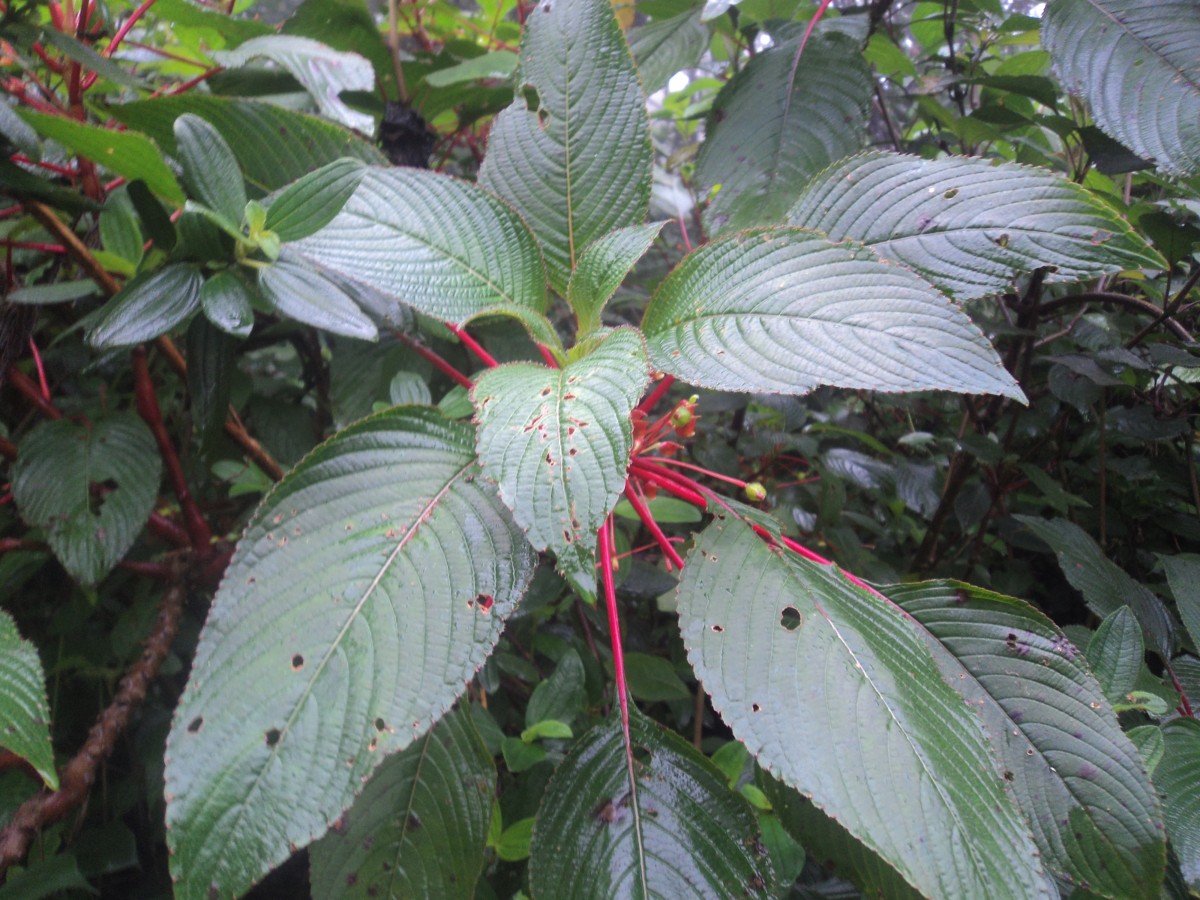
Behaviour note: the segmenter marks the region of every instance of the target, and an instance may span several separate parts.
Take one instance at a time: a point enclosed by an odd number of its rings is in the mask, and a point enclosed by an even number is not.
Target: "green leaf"
[[[353,193],[362,179],[365,169],[361,162],[353,159],[340,159],[308,174],[279,192],[269,206],[264,228],[276,233],[281,241],[290,242],[309,236],[332,221]]]
[[[974,713],[944,679],[919,628],[893,603],[852,583],[840,571],[770,547],[747,526],[720,515],[695,540],[678,591],[681,630],[694,670],[711,695],[714,708],[765,769],[795,788],[898,871],[915,888],[930,897],[1031,897],[1049,888],[1034,842],[1007,794],[991,747]]]
[[[1067,582],[1081,592],[1088,607],[1099,617],[1105,618],[1128,604],[1136,616],[1151,648],[1165,660],[1170,659],[1174,642],[1174,625],[1162,602],[1150,591],[1109,560],[1090,536],[1076,525],[1064,519],[1044,520],[1032,516],[1018,515],[1014,518],[1051,546]]]
[[[382,164],[387,160],[378,149],[349,130],[318,118],[258,101],[192,94],[185,96],[159,98],[111,107],[108,111],[116,119],[149,135],[169,154],[176,153],[172,124],[178,116],[189,112],[201,116],[218,130],[232,149],[248,183],[264,193],[283,187],[315,169],[343,157],[351,157],[370,164]]]
[[[264,22],[240,16],[233,16],[205,8],[187,0],[157,0],[154,11],[166,21],[175,26],[190,29],[204,29],[212,32],[224,39],[231,46],[254,37],[273,33],[272,27]]]
[[[222,433],[222,429],[229,407],[233,376],[236,370],[235,341],[224,332],[213,325],[205,317],[197,316],[191,323],[187,332],[187,379],[193,428],[200,435],[202,447],[211,447],[213,439]]]
[[[601,327],[601,313],[605,305],[620,286],[628,273],[656,239],[665,222],[657,222],[648,224],[619,229],[596,240],[581,251],[575,271],[570,276],[567,291],[567,299],[578,320],[577,340]]]
[[[135,131],[120,131],[87,124],[65,117],[48,115],[21,109],[18,113],[43,137],[55,141],[72,153],[78,154],[115,173],[131,180],[142,179],[152,191],[172,203],[182,205],[186,199],[183,191],[163,158],[163,154],[148,137]]]
[[[44,422],[32,430],[20,443],[20,455],[13,468],[12,484],[13,498],[25,521],[43,530],[56,557],[73,578],[86,586],[98,583],[123,557],[135,541],[152,510],[158,490],[161,468],[160,457],[148,428],[133,414],[120,414],[95,422],[89,427],[66,420]]]
[[[679,677],[670,661],[661,657],[632,651],[625,653],[624,657],[626,678],[630,692],[637,699],[649,702],[689,699],[693,696]]]
[[[1155,783],[1163,797],[1165,820],[1172,847],[1180,862],[1184,878],[1193,890],[1200,890],[1200,721],[1190,718],[1179,718],[1163,726],[1162,731],[1165,741],[1165,752],[1155,774]]]
[[[174,124],[177,154],[184,170],[185,182],[193,196],[226,219],[235,224],[241,223],[247,200],[242,174],[231,149],[219,132],[203,118],[187,112],[179,117]]]
[[[426,74],[424,81],[431,86],[440,88],[462,83],[479,80],[511,78],[518,64],[518,55],[508,50],[495,50]]]
[[[342,822],[310,849],[313,898],[323,899],[409,896],[471,899],[481,870],[496,781],[496,769],[467,713],[461,708],[444,716],[428,734],[382,763]]]
[[[527,771],[547,759],[547,752],[539,745],[527,743],[519,738],[507,737],[502,741],[501,750],[506,766],[511,773],[516,774]]]
[[[308,267],[282,260],[259,269],[258,286],[266,300],[284,315],[333,333],[361,339],[374,340],[379,335],[376,326],[337,285]]]
[[[1068,90],[1087,99],[1098,126],[1142,157],[1154,159],[1168,173],[1184,175],[1200,170],[1200,9],[1193,0],[1158,0],[1152,4],[1136,0],[1056,0],[1048,5],[1042,24],[1042,43],[1052,55],[1054,69]]]
[[[1057,626],[1024,602],[959,583],[949,581],[888,587],[887,594],[924,626],[943,649],[935,652],[945,677],[967,698],[969,707],[979,712],[999,751],[1007,780],[1032,830],[1048,872],[1067,883],[1086,886],[1092,895],[1113,898],[1157,898],[1166,860],[1158,800],[1134,745],[1123,733],[1101,683],[1091,676],[1084,659]],[[1126,610],[1133,636],[1137,638],[1137,624]],[[1133,663],[1141,668],[1140,648]]]
[[[581,658],[575,649],[570,648],[560,658],[553,675],[537,684],[526,708],[525,721],[528,727],[545,720],[557,720],[567,723],[574,722],[586,705],[585,672]]]
[[[699,522],[704,518],[702,512],[695,506],[682,500],[661,494],[645,503],[657,523],[661,524],[689,524]],[[640,517],[626,499],[622,499],[613,511],[615,515],[633,521],[640,521]]]
[[[54,28],[46,28],[36,32],[26,32],[31,38],[53,46],[67,57],[79,63],[87,70],[114,84],[138,90],[144,89],[145,85],[131,73],[108,58],[102,56],[91,47],[74,38],[70,35]],[[16,32],[20,34],[25,29],[20,29]]]
[[[1130,728],[1126,736],[1131,740],[1137,749],[1149,776],[1153,779],[1157,766],[1162,758],[1165,748],[1165,744],[1161,729],[1156,725],[1144,725]]]
[[[479,174],[480,182],[514,205],[529,225],[544,249],[551,286],[563,296],[580,252],[588,244],[615,229],[642,223],[648,211],[652,158],[645,102],[634,64],[610,4],[584,0],[542,0],[526,20],[516,81],[518,98],[494,120],[489,137],[488,152]]]
[[[787,833],[800,843],[811,857],[829,865],[839,875],[853,882],[868,897],[885,897],[889,900],[923,900],[925,895],[915,890],[894,867],[890,865],[877,853],[858,840],[837,820],[827,815],[797,791],[760,770],[759,782],[773,809]]]
[[[1175,600],[1180,620],[1191,638],[1193,646],[1200,647],[1200,558],[1181,556],[1166,557],[1161,555],[1160,560],[1167,577],[1168,583]]]
[[[871,249],[850,242],[832,243],[819,234],[796,228],[775,228],[739,233],[708,243],[686,257],[662,283],[647,308],[642,324],[653,366],[695,384],[720,390],[798,394],[822,384],[886,391],[937,389],[1025,397],[985,338],[960,309],[916,274],[880,259]]]
[[[530,817],[521,820],[506,828],[501,834],[496,843],[495,848],[499,858],[507,862],[519,862],[529,857],[531,838],[535,822],[534,818]]]
[[[528,744],[543,739],[571,739],[574,735],[570,725],[564,722],[553,719],[543,719],[523,730],[520,736],[521,741]]]
[[[0,720],[5,723],[0,732],[0,747],[27,761],[37,772],[50,790],[58,790],[59,785],[49,730],[50,717],[46,694],[43,670],[36,646],[21,638],[15,622],[7,612],[0,610]]]
[[[720,771],[682,739],[631,709],[632,771],[628,763],[620,720],[615,715],[578,739],[548,784],[533,832],[529,869],[531,893],[541,900],[587,897],[774,897],[774,874],[758,836],[754,815],[744,799],[728,790]]]
[[[1144,647],[1139,622],[1127,605],[1122,607],[1104,619],[1093,635],[1086,650],[1086,656],[1107,700],[1111,703],[1123,702],[1126,694],[1133,690],[1143,664]]]
[[[632,446],[631,414],[649,379],[642,339],[632,327],[612,331],[587,355],[558,370],[531,363],[511,364],[488,370],[477,378],[473,392],[479,427],[479,457],[485,472],[499,484],[500,495],[537,549],[554,551],[560,570],[588,592],[595,594],[595,534],[615,505],[623,489]]]
[[[87,333],[87,339],[94,347],[102,348],[132,345],[153,339],[169,331],[199,309],[202,279],[199,269],[191,264],[171,264],[155,272],[139,276],[127,283],[118,294],[108,300]]]
[[[240,337],[249,336],[254,323],[254,316],[249,290],[239,276],[230,270],[223,270],[212,275],[205,280],[200,290],[200,301],[205,317],[224,332]]]
[[[709,31],[695,10],[688,10],[669,18],[648,22],[632,29],[628,36],[630,50],[636,60],[643,86],[647,93],[652,93],[666,86],[671,77],[681,70],[696,67],[709,43]]]
[[[911,267],[961,302],[1010,290],[1016,277],[1040,267],[1052,267],[1046,276],[1047,283],[1070,283],[1125,269],[1166,268],[1166,262],[1117,212],[1084,188],[1044,169],[961,157],[930,160],[873,150],[831,166],[804,189],[788,216],[788,223],[818,229],[836,241],[847,237],[865,243],[883,256]]]
[[[803,187],[817,173],[863,146],[872,92],[872,77],[855,41],[841,34],[813,35],[793,71],[798,39],[755,55],[721,90],[709,114],[707,135],[696,161],[697,195],[703,197],[716,191],[704,213],[705,226],[713,235],[758,225],[781,223]]]
[[[76,281],[70,281],[30,286],[18,289],[9,294],[6,299],[9,303],[35,305],[53,304],[81,299],[93,296],[99,292],[98,286],[90,279],[83,279]]]
[[[233,50],[213,52],[212,57],[226,68],[239,68],[256,59],[270,60],[288,71],[308,92],[325,118],[369,135],[375,133],[375,119],[371,116],[351,109],[338,98],[343,91],[371,91],[375,84],[375,73],[370,61],[356,53],[337,51],[313,39],[291,35],[271,35],[249,39]]]
[[[536,242],[514,211],[474,184],[425,171],[399,168],[373,169],[368,169],[354,194],[331,223],[313,235],[289,246],[289,252],[301,254],[316,264],[398,298],[423,313],[458,325],[485,314],[540,315],[546,304],[545,274]]]
[[[207,898],[212,884],[223,896],[242,893],[294,850],[320,836],[337,819],[383,759],[421,737],[448,709],[491,650],[532,575],[535,556],[475,463],[473,430],[425,407],[401,407],[356,423],[312,452],[265,499],[240,543],[215,599],[168,739],[166,777],[168,839],[177,898]],[[471,553],[462,552],[464,535],[472,535]]]
[[[101,241],[105,250],[131,263],[136,267],[142,260],[144,253],[144,241],[136,212],[126,189],[122,188],[109,196],[99,222]]]

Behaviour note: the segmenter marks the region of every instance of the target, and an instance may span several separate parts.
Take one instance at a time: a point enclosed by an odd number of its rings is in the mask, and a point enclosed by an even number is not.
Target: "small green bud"
[[[682,428],[686,426],[691,422],[693,417],[690,409],[685,406],[681,406],[674,411],[671,418],[672,425],[676,428]]]
[[[764,486],[758,482],[753,482],[745,485],[744,492],[746,498],[752,502],[760,502],[766,498],[767,492]]]

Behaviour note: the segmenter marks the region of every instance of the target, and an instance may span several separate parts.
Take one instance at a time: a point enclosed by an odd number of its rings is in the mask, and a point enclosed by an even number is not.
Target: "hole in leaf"
[[[539,110],[541,105],[540,97],[536,88],[530,83],[526,83],[521,86],[520,92],[528,110]],[[544,397],[549,394],[550,390],[548,387],[543,394]]]
[[[649,749],[643,746],[635,746],[632,751],[634,759],[642,765],[649,766],[653,760],[653,755]]]
[[[481,593],[475,598],[475,602],[480,610],[485,613],[489,612],[494,604],[494,598],[491,594]]]
[[[958,192],[959,192],[957,188],[951,188],[944,192],[943,197],[948,200],[952,199],[957,196]]]
[[[386,725],[385,721],[381,718],[375,718],[374,725],[377,731],[381,732],[386,729]]]
[[[300,654],[296,654],[292,657],[291,664],[294,671],[298,671],[302,669],[304,665],[304,657]]]
[[[203,716],[198,716],[191,721],[187,727],[188,733],[197,733],[201,728],[203,724]]]
[[[752,712],[756,713],[761,712],[762,706],[757,703],[753,703],[751,707]]]
[[[94,516],[99,516],[107,494],[117,489],[118,486],[115,480],[110,478],[100,482],[90,482],[89,487],[88,500],[89,512]]]
[[[281,733],[279,729],[271,728],[265,734],[265,741],[268,747],[274,747],[280,739]]]
[[[414,813],[410,812],[405,823],[405,830],[408,832],[413,832],[423,828],[422,823],[418,816]]]
[[[787,631],[792,632],[798,629],[802,623],[802,615],[794,606],[788,606],[783,609],[780,620],[780,625]]]
[[[1007,233],[1002,233],[993,241],[996,245],[1002,248],[1006,248],[1008,246],[1010,238]]]
[[[723,633],[724,629],[723,625],[715,624],[710,627],[713,632],[718,634]]]

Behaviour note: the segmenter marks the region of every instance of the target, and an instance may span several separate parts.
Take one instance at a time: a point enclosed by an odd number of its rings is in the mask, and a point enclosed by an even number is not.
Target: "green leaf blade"
[[[352,197],[330,223],[315,234],[289,245],[289,252],[402,300],[421,312],[458,325],[488,313],[540,314],[546,303],[545,274],[536,241],[517,215],[508,207],[476,185],[417,169],[368,169]]]
[[[1010,290],[1016,277],[1040,267],[1052,267],[1044,279],[1049,283],[1070,283],[1129,268],[1166,268],[1166,262],[1118,213],[1087,190],[1051,172],[1033,167],[968,158],[927,159],[873,150],[832,165],[806,186],[788,215],[789,224],[818,229],[834,240],[849,238],[869,245],[883,257],[908,265],[961,302]]]
[[[879,259],[871,250],[846,241],[835,245],[816,233],[793,227],[748,231],[715,240],[692,253],[665,279],[647,308],[642,325],[654,367],[695,384],[721,390],[802,394],[821,384],[886,391],[937,389],[998,394],[1024,400],[1023,394],[981,332],[958,307],[922,279],[903,268]]]
[[[309,236],[332,221],[358,186],[365,171],[363,163],[352,159],[342,159],[329,164],[303,177],[280,192],[268,208],[265,228],[276,233],[282,242],[291,242]]]
[[[136,540],[155,504],[161,471],[161,461],[150,430],[135,415],[121,414],[94,423],[90,428],[63,419],[41,424],[27,435],[20,445],[21,453],[13,470],[12,490],[17,507],[27,522],[44,529],[52,550],[71,576],[84,585],[97,584],[123,557]]]
[[[579,739],[552,778],[534,828],[529,867],[532,893],[543,900],[573,900],[580,897],[774,897],[774,876],[748,803],[728,789],[720,772],[681,738],[631,710],[630,737],[641,756],[634,762],[635,787],[630,785],[621,722],[614,716]]]
[[[1042,44],[1051,54],[1055,71],[1069,90],[1086,98],[1100,127],[1142,157],[1155,160],[1164,171],[1182,176],[1200,171],[1200,11],[1192,0],[1158,0],[1152,4],[1131,0],[1058,0],[1048,5],[1042,27]]]
[[[1056,626],[1024,602],[957,582],[889,586],[886,593],[916,619],[940,645],[941,667],[982,717],[996,741],[1009,783],[1030,825],[1048,871],[1070,884],[1086,886],[1094,895],[1112,898],[1155,898],[1164,873],[1166,852],[1158,799],[1136,749],[1121,728],[1103,687],[1089,672],[1085,659]],[[1138,626],[1124,606],[1127,623],[1140,648]],[[1142,665],[1140,650],[1134,662]]]
[[[558,370],[535,364],[512,364],[488,370],[478,377],[473,392],[479,426],[479,455],[485,474],[497,481],[502,498],[537,549],[552,549],[561,569],[588,591],[595,592],[595,534],[621,495],[632,447],[632,427],[630,415],[650,378],[642,339],[634,328],[623,328],[610,332],[588,355]]]
[[[192,315],[201,305],[202,278],[198,267],[188,264],[172,264],[148,275],[140,276],[128,282],[119,293],[109,300],[86,335],[89,343],[98,348],[129,346],[151,340],[169,331]]]
[[[707,230],[716,235],[759,225],[781,223],[803,186],[826,166],[859,150],[864,139],[872,90],[871,75],[855,42],[843,34],[816,35],[807,43],[792,76],[798,41],[789,42],[754,56],[721,90],[710,114],[708,135],[697,158],[696,176],[699,197],[718,189],[704,213]]]
[[[57,790],[59,785],[49,730],[50,718],[42,666],[36,647],[21,637],[14,621],[8,613],[0,609],[0,720],[5,723],[0,732],[0,746],[27,761],[39,774],[49,789]]]
[[[648,211],[652,160],[645,103],[632,58],[610,5],[589,0],[543,0],[527,20],[516,78],[519,98],[492,123],[487,156],[480,171],[480,182],[514,205],[541,243],[553,289],[562,294],[584,246],[617,228],[640,224]],[[528,108],[526,96],[536,92],[538,107]]]
[[[496,781],[496,769],[468,715],[462,708],[443,717],[429,733],[401,752],[384,761],[347,815],[344,827],[335,829],[311,847],[312,892],[316,900],[404,896],[471,900],[481,870]]]
[[[1179,858],[1184,879],[1193,890],[1200,889],[1200,724],[1197,720],[1180,718],[1166,724],[1163,728],[1165,747],[1163,758],[1156,770],[1156,784],[1164,796],[1164,814],[1173,849]]]
[[[400,407],[357,423],[314,451],[267,497],[237,549],[214,603],[168,743],[166,776],[168,836],[179,898],[205,898],[212,883],[224,894],[241,894],[292,851],[318,837],[336,820],[383,758],[417,740],[442,716],[486,658],[532,576],[535,560],[531,549],[475,463],[473,430],[425,407]]]
[[[233,223],[241,223],[247,200],[242,174],[231,150],[219,132],[205,120],[194,114],[188,113],[179,117],[174,124],[177,151],[184,169],[186,182],[194,196],[216,212]]]
[[[633,267],[651,246],[665,223],[657,222],[617,230],[601,237],[583,249],[579,257],[577,267],[570,277],[566,299],[577,317],[578,326],[577,339],[601,327],[601,311]]]
[[[1033,897],[1048,893],[1048,882],[1031,837],[1012,803],[981,724],[939,672],[920,632],[897,606],[852,584],[836,570],[769,547],[749,527],[720,517],[697,537],[678,590],[681,629],[688,656],[722,718],[765,769],[805,795],[927,896]]]
[[[297,320],[331,332],[353,338],[373,340],[379,336],[376,326],[336,284],[311,269],[288,261],[281,260],[259,270],[258,285],[265,299],[280,312]]]

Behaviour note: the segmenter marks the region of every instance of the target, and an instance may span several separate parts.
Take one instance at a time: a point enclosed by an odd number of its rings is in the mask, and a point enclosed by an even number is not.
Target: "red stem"
[[[103,52],[103,56],[110,57],[140,18],[155,4],[158,0],[144,0],[121,25]]]
[[[748,486],[745,481],[717,473],[700,466],[682,461],[663,457],[650,457],[655,463],[683,468],[697,472],[744,489]]]
[[[485,365],[490,368],[497,367],[499,364],[496,359],[489,354],[472,336],[463,329],[450,323],[446,323],[448,327],[471,352]]]
[[[684,561],[675,550],[657,523],[653,518],[647,506],[640,495],[640,490],[635,483],[629,482],[625,494],[626,498],[641,520],[643,524],[654,538],[666,556],[669,562],[681,570],[684,566]]]
[[[695,482],[674,472],[651,465],[636,457],[631,463],[630,472],[683,500],[704,509],[709,506],[702,492],[703,488]]]
[[[135,381],[136,404],[139,413],[153,433],[176,495],[179,501],[184,523],[193,549],[205,550],[210,546],[212,535],[208,525],[190,492],[179,457],[167,432],[156,397],[155,387],[149,372],[145,348],[140,346],[132,352],[132,362]]]
[[[191,542],[187,532],[176,522],[158,512],[151,512],[147,524],[149,530],[164,540],[179,547],[189,547]]]
[[[43,396],[39,387],[27,376],[13,365],[8,368],[8,379],[10,384],[29,401],[48,419],[57,420],[63,418],[63,414],[48,400]]]
[[[1182,685],[1176,675],[1172,667],[1168,664],[1166,668],[1169,673],[1175,688],[1180,696],[1180,700],[1179,711],[1184,715],[1193,719],[1195,715]]]
[[[559,365],[557,360],[550,348],[538,341],[537,345],[539,352],[548,367],[558,369]]]
[[[51,395],[41,355],[32,336],[29,340],[29,346],[38,376],[41,392],[43,397],[48,403],[51,402]]]
[[[473,386],[470,379],[438,354],[402,332],[393,332],[396,338],[414,350],[417,354],[430,363],[438,370],[469,391]]]
[[[23,249],[55,254],[65,254],[69,251],[62,245],[44,242],[37,242],[4,240],[2,243],[6,247],[10,247],[16,249]]]
[[[631,746],[627,689],[618,615],[613,577],[613,519],[611,513],[599,530],[599,553],[601,565],[601,572],[613,658],[614,673],[627,752]]]
[[[641,402],[637,408],[644,413],[648,414],[657,403],[670,389],[675,381],[672,375],[666,374],[658,383],[650,394]]]

